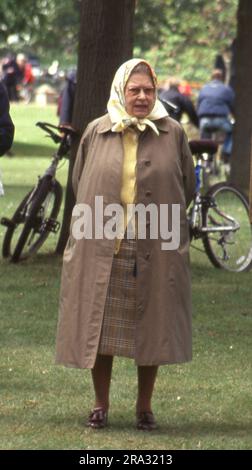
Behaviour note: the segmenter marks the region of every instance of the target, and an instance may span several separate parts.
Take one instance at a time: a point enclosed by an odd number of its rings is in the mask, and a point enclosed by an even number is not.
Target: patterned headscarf
[[[107,107],[109,115],[113,125],[111,130],[114,132],[121,132],[129,126],[134,124],[140,131],[144,131],[147,125],[152,128],[158,136],[159,132],[153,121],[160,119],[168,115],[168,114],[164,107],[157,97],[154,106],[149,115],[142,119],[135,117],[129,115],[125,108],[125,100],[124,89],[129,78],[134,69],[138,64],[143,63],[147,65],[150,71],[155,88],[157,83],[157,79],[154,71],[151,67],[149,63],[141,59],[131,59],[122,64],[116,72],[111,88],[111,92]]]

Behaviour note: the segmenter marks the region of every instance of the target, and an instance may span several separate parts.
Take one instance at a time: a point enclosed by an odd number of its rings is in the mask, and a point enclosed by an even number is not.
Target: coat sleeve
[[[81,138],[77,153],[76,158],[73,169],[72,178],[72,183],[73,191],[76,198],[77,194],[79,181],[84,167],[85,162],[88,149],[89,135],[89,125],[88,125]]]
[[[194,196],[196,188],[196,181],[194,164],[191,152],[189,146],[187,138],[183,130],[182,137],[182,170],[183,176],[184,188],[186,203],[187,207],[188,207]]]
[[[0,82],[0,157],[7,151],[11,148],[13,140],[14,134],[14,126],[9,113],[9,102],[7,94],[3,85]]]

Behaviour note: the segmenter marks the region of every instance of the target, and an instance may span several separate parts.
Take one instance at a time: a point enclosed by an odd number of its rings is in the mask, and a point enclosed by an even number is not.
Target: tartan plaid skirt
[[[124,238],[121,243],[119,253],[114,256],[113,260],[110,280],[108,288],[104,311],[104,316],[98,351],[99,354],[135,358],[135,343],[136,321],[136,271],[135,267],[136,259],[136,240]]]

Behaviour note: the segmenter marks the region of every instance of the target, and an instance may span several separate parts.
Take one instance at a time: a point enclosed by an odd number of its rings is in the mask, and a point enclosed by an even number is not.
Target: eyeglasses
[[[127,91],[130,96],[135,97],[141,94],[142,91],[146,96],[153,96],[155,92],[155,88],[153,87],[130,87],[126,89],[128,90]]]

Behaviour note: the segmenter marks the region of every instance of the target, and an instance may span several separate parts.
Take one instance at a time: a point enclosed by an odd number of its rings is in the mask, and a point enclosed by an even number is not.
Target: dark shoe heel
[[[151,431],[157,429],[157,425],[153,414],[152,412],[138,412],[137,415],[137,419],[136,426],[138,430]]]
[[[107,412],[105,411],[101,408],[94,408],[91,412],[88,419],[87,426],[91,427],[95,429],[101,429],[107,426],[108,420]]]

